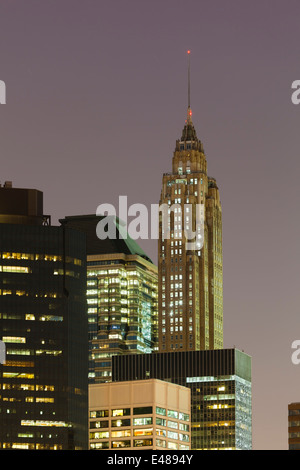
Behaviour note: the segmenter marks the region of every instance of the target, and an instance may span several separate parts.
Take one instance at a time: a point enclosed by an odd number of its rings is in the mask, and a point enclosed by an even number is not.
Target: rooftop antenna
[[[188,56],[188,102],[187,119],[187,123],[191,123],[192,121],[192,111],[190,105],[190,52],[192,51],[188,50],[187,52]]]

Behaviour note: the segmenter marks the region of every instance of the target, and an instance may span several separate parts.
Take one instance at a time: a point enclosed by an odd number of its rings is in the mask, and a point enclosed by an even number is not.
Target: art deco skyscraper
[[[222,247],[222,212],[218,187],[215,179],[207,175],[207,162],[202,143],[198,138],[192,119],[190,103],[190,65],[188,71],[188,101],[187,118],[182,132],[181,139],[177,140],[172,162],[172,172],[163,174],[160,207],[168,207],[167,224],[165,215],[160,212],[159,235],[159,257],[158,261],[159,283],[159,351],[218,349],[223,348],[223,300]],[[194,236],[189,231],[193,231]]]

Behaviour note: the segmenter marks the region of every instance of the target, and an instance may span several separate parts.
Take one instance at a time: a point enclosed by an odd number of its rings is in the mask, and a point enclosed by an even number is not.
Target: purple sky
[[[300,400],[300,367],[291,363],[291,342],[300,338],[299,246],[300,232],[299,210],[300,144],[299,133],[300,107],[291,103],[291,83],[300,77],[300,5],[298,0],[243,1],[113,0],[108,1],[70,0],[45,2],[6,0],[0,5],[0,77],[7,85],[7,104],[0,107],[0,127],[1,182],[12,180],[14,186],[36,188],[44,192],[45,212],[52,215],[53,222],[67,215],[94,213],[100,203],[118,204],[118,195],[127,195],[129,204],[142,203],[148,206],[159,202],[162,174],[170,171],[175,142],[181,135],[187,109],[187,49],[191,49],[191,103],[195,127],[206,151],[209,175],[216,178],[220,189],[223,211],[224,293],[224,347],[237,347],[252,356],[253,378],[253,449],[287,449],[287,403]],[[157,256],[156,241],[142,241],[141,245],[156,262]]]

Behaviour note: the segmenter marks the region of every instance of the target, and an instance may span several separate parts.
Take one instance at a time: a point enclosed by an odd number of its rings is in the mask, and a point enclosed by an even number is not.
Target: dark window
[[[152,406],[148,406],[150,407],[141,407],[135,408],[133,409],[133,413],[134,415],[147,414],[152,414]]]

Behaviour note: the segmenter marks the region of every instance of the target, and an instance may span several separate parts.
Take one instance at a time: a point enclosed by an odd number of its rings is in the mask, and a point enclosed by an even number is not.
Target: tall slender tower
[[[207,164],[202,142],[198,139],[192,119],[192,113],[190,103],[190,51],[188,51],[188,102],[187,117],[180,139],[176,141],[172,164],[172,172],[163,175],[160,205],[168,208],[168,223],[160,213],[159,234],[159,257],[158,262],[159,284],[159,350],[163,352],[175,350],[189,350],[218,349],[223,348],[223,300],[222,247],[222,213],[219,192],[216,180],[207,175]]]

